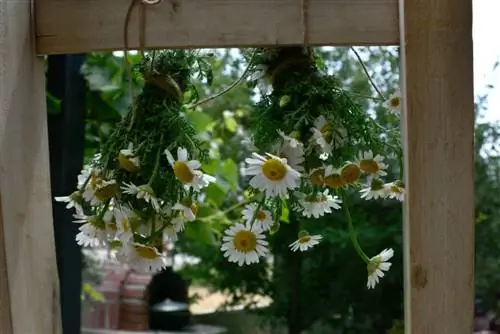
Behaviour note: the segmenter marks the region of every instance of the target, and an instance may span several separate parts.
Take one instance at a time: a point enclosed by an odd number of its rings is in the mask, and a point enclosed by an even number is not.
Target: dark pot
[[[191,315],[188,304],[185,303],[175,302],[168,299],[160,303],[153,305],[149,310],[149,330],[166,331],[178,331],[183,329],[189,325]]]

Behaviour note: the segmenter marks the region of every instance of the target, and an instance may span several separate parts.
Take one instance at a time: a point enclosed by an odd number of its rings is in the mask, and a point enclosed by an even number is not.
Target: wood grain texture
[[[0,0],[0,260],[0,334],[60,334],[59,299],[55,252],[54,248],[49,171],[49,154],[48,149],[43,58],[37,58],[35,54],[33,30],[31,23],[31,6],[29,1]]]
[[[250,47],[279,44],[284,45],[299,44],[303,42],[301,22],[301,8],[299,0],[161,0],[160,4],[147,7],[146,48]],[[118,50],[124,48],[123,30],[126,13],[131,0],[36,0],[36,9],[37,52],[41,54],[74,53],[102,50]],[[314,45],[380,45],[397,44],[399,39],[398,26],[398,9],[397,0],[308,0],[309,4],[310,42]],[[138,48],[138,11],[137,6],[130,22],[130,48]]]
[[[472,0],[400,0],[400,7],[403,75],[402,79],[406,111],[404,115],[405,158],[406,180],[408,195],[405,210],[405,301],[406,333],[419,334],[468,334],[472,333],[474,281],[474,203],[473,148],[474,121],[472,31]]]

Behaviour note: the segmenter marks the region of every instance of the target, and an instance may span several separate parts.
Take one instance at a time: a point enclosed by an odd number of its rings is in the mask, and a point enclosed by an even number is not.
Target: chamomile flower
[[[118,185],[115,179],[105,179],[99,175],[99,170],[95,170],[89,175],[90,179],[85,188],[82,195],[85,200],[94,206],[101,204],[107,200],[113,197],[117,194],[118,190]]]
[[[337,210],[341,208],[339,204],[343,202],[336,196],[329,195],[329,191],[327,188],[323,193],[319,193],[307,196],[303,195],[299,201],[302,207],[302,214],[306,217],[310,218],[311,217],[318,218],[322,216],[326,213],[332,213],[332,209]]]
[[[135,243],[127,247],[128,246],[124,246],[121,251],[121,260],[126,262],[130,267],[140,272],[144,272],[153,273],[157,272],[164,268],[167,264],[164,254],[160,253],[156,248],[146,245]]]
[[[346,181],[343,179],[342,174],[342,170],[340,169],[334,168],[334,167],[330,165],[325,168],[324,173],[324,183],[329,187],[333,189],[336,189],[344,187],[346,185]]]
[[[276,148],[277,155],[281,158],[286,159],[288,165],[293,169],[299,172],[303,172],[304,170],[302,164],[304,161],[304,149],[302,144],[294,147],[288,142],[284,142],[277,145]]]
[[[267,153],[268,158],[262,156],[256,153],[252,153],[253,158],[247,158],[245,161],[248,165],[244,173],[253,177],[250,181],[250,185],[254,188],[264,191],[267,196],[275,196],[288,197],[288,189],[294,189],[298,187],[300,179],[300,173],[293,169],[288,165],[287,160]]]
[[[388,183],[387,182],[384,186],[386,192],[388,197],[403,202],[405,197],[405,192],[404,183],[398,180]]]
[[[229,262],[238,263],[239,267],[244,264],[259,263],[259,256],[266,256],[269,251],[267,247],[268,245],[262,230],[255,224],[251,227],[247,222],[245,225],[238,223],[226,230],[221,249],[224,253],[224,257],[227,257]]]
[[[176,230],[176,227],[172,224],[167,224],[164,229],[163,232],[163,236],[166,241],[171,242],[176,242],[178,239],[178,234]]]
[[[76,240],[79,245],[85,247],[97,247],[106,244],[108,239],[106,227],[106,221],[111,219],[111,212],[106,212],[105,217],[101,218],[97,216],[86,216],[81,212],[72,216],[75,218],[74,222],[83,224],[79,228],[79,232],[76,236]]]
[[[343,181],[347,184],[351,184],[356,182],[360,177],[362,172],[360,168],[357,164],[351,162],[347,162],[342,168],[340,174],[342,178]]]
[[[368,200],[382,198],[386,198],[388,195],[384,186],[384,182],[381,180],[377,178],[373,178],[371,181],[369,186],[364,188],[360,190],[361,195],[360,197],[365,199]]]
[[[329,155],[332,151],[332,147],[330,143],[332,139],[333,132],[333,127],[326,119],[322,114],[314,122],[314,127],[310,129],[313,133],[313,139],[317,145],[321,148],[323,152]]]
[[[257,211],[258,205],[257,203],[253,203],[246,205],[242,212],[243,218],[246,223],[251,223],[255,224],[259,228],[264,231],[268,231],[274,222],[271,212],[265,209],[261,208]]]
[[[293,148],[297,148],[299,146],[303,146],[303,145],[300,141],[293,137],[297,135],[294,133],[289,134],[291,135],[286,135],[283,131],[278,129],[277,131],[283,140],[283,142],[287,144],[291,147]]]
[[[383,161],[385,158],[380,155],[374,156],[371,150],[369,151],[359,153],[359,157],[357,163],[359,167],[363,172],[374,175],[383,176],[387,174],[384,170],[388,167]]]
[[[133,143],[129,143],[127,149],[124,149],[120,150],[118,157],[119,167],[129,172],[136,172],[139,170],[140,164],[139,158],[136,155],[136,153],[134,149]]]
[[[175,160],[173,156],[169,150],[164,150],[168,161],[172,167],[175,175],[178,180],[183,184],[186,189],[193,188],[193,190],[198,191],[206,187],[210,183],[217,181],[215,178],[200,171],[201,163],[197,160],[188,160],[188,153],[185,148],[179,147],[177,151],[177,160]]]
[[[146,184],[138,186],[132,183],[124,183],[124,186],[121,187],[124,193],[135,196],[138,199],[142,199],[148,203],[150,203],[156,211],[160,210],[160,206],[158,200],[155,195],[154,191],[150,186]]]
[[[82,207],[81,206],[83,199],[82,195],[80,191],[76,191],[74,192],[68,196],[58,196],[54,197],[55,201],[60,202],[67,203],[66,208],[67,209],[75,208],[76,211],[82,211]]]
[[[180,210],[184,216],[188,221],[194,221],[196,218],[196,214],[198,210],[198,205],[190,198],[184,198],[178,203],[174,205],[172,209],[175,210]]]
[[[393,248],[385,249],[380,253],[376,256],[371,258],[369,264],[367,265],[368,277],[367,285],[368,289],[373,289],[379,282],[380,278],[384,277],[384,271],[388,271],[392,264],[388,261],[393,257],[394,253]]]
[[[131,223],[133,219],[136,219],[136,215],[131,208],[125,205],[118,206],[114,210],[114,215],[116,223],[117,230],[116,232],[116,236],[122,243],[126,243],[133,239],[133,234],[132,225]]]
[[[397,91],[389,97],[387,101],[385,101],[384,105],[388,110],[391,114],[400,115],[402,102],[400,91]]]
[[[309,233],[305,231],[301,231],[299,234],[298,239],[291,244],[289,246],[291,250],[291,251],[295,252],[300,250],[301,252],[306,251],[311,248],[318,244],[319,244],[322,239],[322,235],[309,235]]]

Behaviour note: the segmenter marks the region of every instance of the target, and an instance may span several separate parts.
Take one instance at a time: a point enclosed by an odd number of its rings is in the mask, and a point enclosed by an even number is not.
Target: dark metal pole
[[[77,176],[82,168],[84,155],[85,109],[86,87],[84,78],[79,72],[85,58],[85,55],[56,55],[48,57],[47,88],[48,92],[61,101],[61,110],[56,113],[49,113],[48,119],[51,182],[52,196],[66,196],[75,190]],[[72,211],[65,209],[65,203],[53,202],[53,214],[56,254],[60,286],[60,300],[62,315],[63,334],[80,334],[81,320],[82,255],[80,247],[75,243],[75,237],[78,232],[78,225],[72,222]]]

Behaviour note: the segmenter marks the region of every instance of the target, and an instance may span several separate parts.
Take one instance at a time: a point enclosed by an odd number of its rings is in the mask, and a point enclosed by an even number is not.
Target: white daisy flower
[[[384,170],[388,166],[383,162],[384,158],[380,155],[374,156],[371,150],[364,152],[360,152],[357,163],[361,170],[366,173],[380,176],[384,176],[388,174]]]
[[[76,240],[78,245],[85,247],[97,247],[107,244],[108,238],[106,227],[106,221],[111,220],[111,212],[106,212],[105,216],[102,219],[97,216],[86,216],[81,213],[78,213],[72,216],[75,218],[74,222],[84,224],[78,228],[80,232],[76,236]]]
[[[125,205],[122,205],[114,209],[114,215],[117,229],[116,236],[122,243],[126,243],[133,239],[133,233],[131,221],[137,217],[131,208]]]
[[[188,153],[185,148],[179,147],[177,151],[177,160],[175,160],[173,156],[169,150],[164,150],[168,161],[172,167],[175,175],[178,180],[183,184],[186,189],[188,189],[192,187],[194,191],[199,191],[204,188],[210,183],[217,181],[215,178],[200,171],[201,163],[197,160],[188,160]]]
[[[79,190],[83,189],[82,188],[89,179],[91,175],[92,170],[89,166],[85,166],[77,177],[77,189]]]
[[[155,195],[154,191],[150,186],[146,184],[139,186],[137,186],[132,183],[125,183],[121,188],[125,194],[133,195],[138,199],[142,199],[148,203],[150,203],[156,211],[160,211],[160,205]]]
[[[268,153],[269,158],[266,158],[256,153],[252,153],[253,158],[248,158],[244,161],[249,165],[245,172],[246,175],[254,176],[250,181],[250,185],[254,188],[264,191],[267,196],[273,196],[288,197],[288,189],[294,189],[298,187],[300,179],[300,173],[293,169],[289,166],[286,159],[283,159]]]
[[[360,197],[365,199],[368,200],[382,198],[387,198],[388,194],[384,186],[384,182],[381,180],[377,178],[373,178],[369,186],[364,188],[360,190],[361,195]]]
[[[368,275],[367,287],[370,289],[374,288],[376,284],[378,284],[380,278],[384,277],[384,271],[388,271],[392,264],[388,261],[393,257],[394,253],[393,248],[384,249],[381,253],[374,257],[370,259],[370,263],[367,265]]]
[[[314,127],[310,129],[313,133],[313,139],[316,143],[322,149],[323,153],[330,154],[332,153],[332,147],[330,143],[332,136],[332,130],[333,132],[332,126],[326,119],[322,114],[314,122]]]
[[[302,164],[304,161],[304,150],[303,145],[298,145],[293,148],[289,142],[284,142],[274,146],[277,153],[276,155],[281,158],[286,159],[288,165],[293,169],[299,172],[303,172],[304,170]]]
[[[258,204],[256,203],[252,203],[247,205],[246,205],[242,211],[243,218],[246,223],[251,224],[252,222],[257,225],[257,227],[264,231],[268,231],[274,222],[271,212],[267,210],[260,208],[257,212]],[[255,216],[255,221],[254,219]]]
[[[127,264],[132,268],[140,272],[154,273],[159,271],[164,268],[167,264],[164,254],[160,253],[155,247],[135,243],[129,246],[124,246],[117,256],[117,259]]]
[[[184,198],[178,203],[174,205],[172,209],[175,210],[180,210],[184,216],[188,221],[194,221],[196,218],[196,214],[198,210],[198,205],[190,198]]]
[[[388,110],[391,113],[395,115],[399,115],[401,111],[402,100],[401,97],[400,91],[397,91],[389,97],[387,101],[385,101],[384,105]]]
[[[303,145],[300,141],[295,138],[294,139],[295,133],[289,134],[291,135],[286,135],[282,130],[278,129],[277,131],[280,136],[282,137],[283,141],[293,148],[296,148]]]
[[[163,236],[165,240],[170,242],[174,242],[178,241],[178,234],[176,230],[176,227],[172,224],[167,224],[164,229],[163,232]]]
[[[309,235],[307,232],[303,231],[299,234],[299,238],[291,244],[289,246],[291,249],[291,251],[295,252],[299,250],[302,252],[302,251],[306,251],[311,248],[318,244],[319,244],[322,239],[322,235]]]
[[[129,148],[120,150],[118,157],[119,164],[121,168],[129,172],[136,172],[139,170],[140,164],[139,158],[136,155],[134,148],[133,143],[129,143],[128,147]]]
[[[67,203],[66,208],[67,209],[75,208],[76,211],[82,211],[81,202],[82,204],[83,199],[82,195],[80,191],[76,191],[74,192],[68,196],[58,196],[54,197],[55,201],[60,202]]]
[[[398,200],[399,201],[403,202],[405,197],[405,190],[403,182],[402,182],[399,180],[384,184],[384,188],[389,198]]]
[[[318,218],[322,216],[326,213],[332,213],[332,209],[337,210],[341,208],[339,204],[343,202],[337,196],[333,196],[329,194],[329,190],[327,189],[322,193],[306,196],[300,196],[302,197],[299,201],[303,209],[302,214],[306,217],[310,218],[311,217]]]
[[[251,226],[247,223],[245,225],[238,223],[226,230],[221,249],[224,253],[224,257],[227,257],[229,262],[238,263],[239,267],[244,264],[259,263],[259,256],[266,256],[269,251],[267,247],[268,245],[262,230],[255,224]]]

